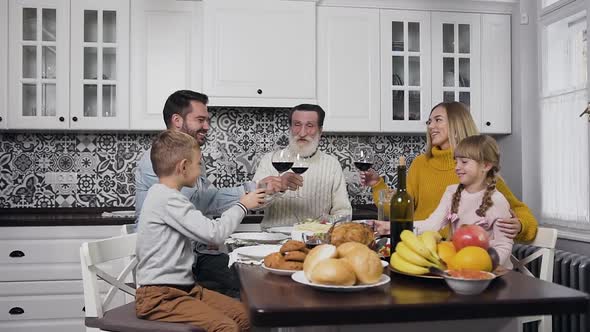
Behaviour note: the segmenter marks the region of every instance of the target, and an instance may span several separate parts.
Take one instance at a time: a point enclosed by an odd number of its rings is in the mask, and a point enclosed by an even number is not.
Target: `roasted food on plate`
[[[338,246],[344,243],[349,242],[358,242],[366,245],[370,245],[375,240],[373,229],[369,226],[364,224],[351,222],[341,223],[336,225],[332,231],[331,236],[331,244]]]
[[[303,263],[306,258],[308,250],[303,242],[299,241],[289,240],[280,248],[280,252],[271,253],[264,258],[264,265],[269,268],[284,270],[303,270]]]

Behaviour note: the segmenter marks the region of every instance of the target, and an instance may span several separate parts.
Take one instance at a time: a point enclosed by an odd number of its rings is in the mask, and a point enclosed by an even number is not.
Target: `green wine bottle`
[[[413,199],[407,191],[406,186],[406,162],[405,157],[401,156],[399,160],[399,164],[397,167],[397,191],[393,195],[390,202],[390,224],[391,228],[390,232],[392,253],[396,246],[400,241],[400,235],[403,230],[408,230],[413,231],[414,211],[414,203]]]

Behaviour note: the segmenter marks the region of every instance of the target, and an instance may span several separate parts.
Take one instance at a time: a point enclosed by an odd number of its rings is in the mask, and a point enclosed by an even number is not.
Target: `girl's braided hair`
[[[476,135],[467,137],[460,142],[454,152],[455,158],[466,158],[471,159],[479,163],[488,163],[492,165],[491,169],[487,172],[486,177],[487,186],[480,207],[476,210],[476,214],[481,217],[485,216],[486,212],[493,204],[491,197],[496,187],[497,175],[499,171],[500,155],[499,148],[495,140],[491,137],[487,135]],[[461,196],[464,186],[460,183],[457,189],[453,196],[451,208],[451,213],[457,213]]]

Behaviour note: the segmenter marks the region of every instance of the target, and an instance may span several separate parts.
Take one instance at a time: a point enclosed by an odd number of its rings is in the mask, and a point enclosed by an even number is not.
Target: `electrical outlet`
[[[45,175],[45,182],[48,184],[76,184],[77,182],[77,173],[75,172],[46,172]]]

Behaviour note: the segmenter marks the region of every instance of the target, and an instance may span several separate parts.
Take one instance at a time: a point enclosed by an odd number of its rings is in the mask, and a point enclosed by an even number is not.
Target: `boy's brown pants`
[[[163,285],[156,286],[142,286],[136,290],[136,313],[138,318],[159,321],[192,324],[210,331],[247,331],[251,328],[245,306],[240,302],[229,297],[196,285],[191,289],[184,290]]]

